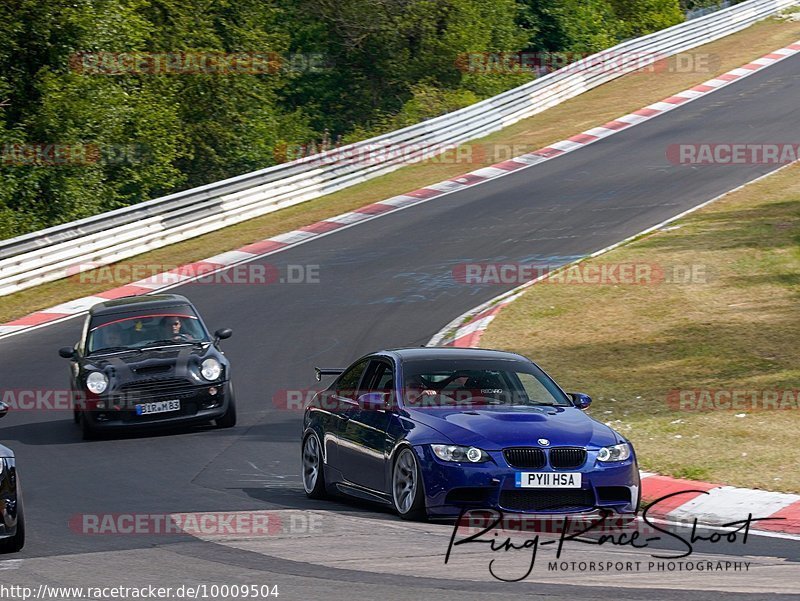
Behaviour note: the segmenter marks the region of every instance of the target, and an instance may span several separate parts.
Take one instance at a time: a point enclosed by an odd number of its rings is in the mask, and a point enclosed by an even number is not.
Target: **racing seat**
[[[470,377],[465,384],[464,387],[469,393],[475,397],[499,401],[503,400],[504,387],[501,381],[496,378],[484,378]]]

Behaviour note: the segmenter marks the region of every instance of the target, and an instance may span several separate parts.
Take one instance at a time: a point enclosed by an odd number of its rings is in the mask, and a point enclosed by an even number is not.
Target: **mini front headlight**
[[[468,462],[475,463],[484,462],[489,460],[489,455],[484,451],[478,448],[455,445],[441,445],[433,444],[431,446],[434,453],[440,460],[451,462]]]
[[[94,371],[87,376],[86,385],[89,391],[95,394],[102,394],[108,388],[108,378],[101,372]]]
[[[598,452],[597,460],[605,462],[614,462],[623,461],[631,457],[631,452],[630,445],[626,443],[622,443],[620,444],[601,448]]]
[[[217,359],[211,357],[204,360],[201,365],[201,374],[206,380],[213,381],[219,379],[221,372],[221,365]]]

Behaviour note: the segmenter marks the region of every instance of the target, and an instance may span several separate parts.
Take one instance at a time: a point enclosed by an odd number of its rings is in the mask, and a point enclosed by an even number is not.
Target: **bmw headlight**
[[[201,365],[201,375],[207,380],[212,381],[216,380],[220,377],[222,368],[220,362],[216,359],[211,357],[204,360]]]
[[[619,444],[601,448],[598,453],[597,458],[599,461],[608,462],[614,462],[623,461],[631,457],[631,449],[629,444],[625,443]]]
[[[433,444],[431,446],[434,453],[438,458],[444,461],[455,462],[465,462],[478,463],[488,461],[490,458],[486,452],[478,448],[455,445],[447,445]]]
[[[5,459],[1,458],[0,459],[0,475],[1,477],[5,470]]]
[[[94,371],[89,374],[86,381],[87,389],[91,392],[98,395],[103,393],[107,389],[109,381],[103,372]]]

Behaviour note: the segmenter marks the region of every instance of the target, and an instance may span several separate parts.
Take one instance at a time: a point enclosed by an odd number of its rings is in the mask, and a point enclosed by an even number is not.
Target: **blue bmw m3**
[[[633,447],[622,435],[584,413],[592,399],[581,393],[566,393],[532,361],[518,354],[491,350],[438,347],[385,350],[362,357],[346,368],[317,368],[317,378],[337,376],[331,385],[313,398],[304,411],[302,442],[302,474],[305,493],[314,499],[337,493],[391,505],[403,519],[452,518],[469,509],[489,509],[537,515],[586,514],[604,509],[623,516],[635,516],[640,500],[640,479]]]

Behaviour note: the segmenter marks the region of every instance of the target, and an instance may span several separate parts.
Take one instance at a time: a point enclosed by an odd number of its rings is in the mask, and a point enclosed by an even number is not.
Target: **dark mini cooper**
[[[233,427],[236,423],[236,406],[229,362],[219,347],[219,340],[231,337],[231,329],[219,329],[211,336],[192,304],[183,295],[164,294],[111,300],[92,306],[86,319],[80,341],[73,347],[60,348],[59,355],[71,360],[71,384],[75,422],[81,425],[84,439],[92,439],[102,430],[110,430],[209,422],[213,420],[219,428]]]
[[[0,553],[11,553],[19,551],[23,548],[25,541],[25,523],[24,519],[21,488],[18,477],[14,452],[5,446],[0,445]],[[0,401],[0,417],[4,417],[9,410],[9,406]]]

